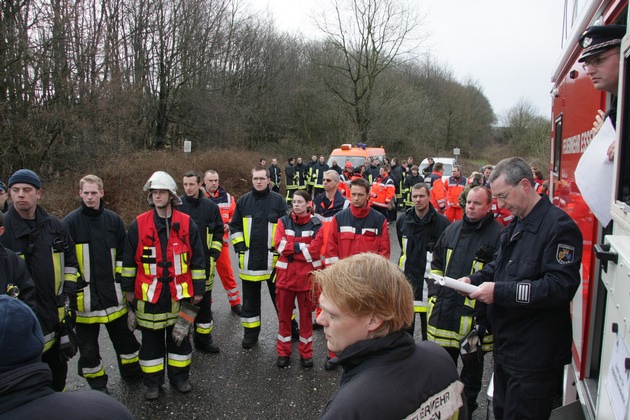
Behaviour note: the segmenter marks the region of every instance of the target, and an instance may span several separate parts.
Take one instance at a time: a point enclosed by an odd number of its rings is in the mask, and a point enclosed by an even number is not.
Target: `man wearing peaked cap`
[[[586,29],[580,36],[578,40],[580,46],[584,49],[579,59],[591,80],[595,89],[606,92],[612,95],[609,107],[606,113],[599,109],[594,124],[594,135],[599,131],[606,118],[610,118],[612,125],[616,128],[617,96],[619,78],[620,50],[621,41],[626,31],[626,25],[607,25],[605,26],[592,26]],[[608,150],[608,159],[613,160],[615,144],[613,140]]]
[[[5,295],[0,295],[0,370],[0,418],[21,419],[45,418],[51,420],[65,419],[63,420],[102,418],[133,419],[131,413],[119,402],[108,395],[95,391],[65,392],[56,392],[51,388],[52,378],[49,367],[40,361],[44,345],[44,337],[36,316],[22,301]]]
[[[36,313],[43,332],[44,342],[42,361],[48,364],[52,372],[52,388],[56,391],[62,391],[65,387],[67,372],[67,359],[73,356],[73,350],[61,345],[60,323],[64,313],[62,309],[66,304],[75,308],[78,267],[74,243],[67,230],[60,220],[46,212],[38,203],[42,196],[41,181],[36,173],[28,169],[19,169],[9,179],[8,186],[11,196],[12,204],[4,216],[5,233],[0,238],[0,243],[5,247],[17,253],[23,257],[34,282],[36,290]]]

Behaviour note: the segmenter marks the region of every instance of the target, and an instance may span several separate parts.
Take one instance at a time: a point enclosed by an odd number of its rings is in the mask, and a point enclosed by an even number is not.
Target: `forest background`
[[[459,147],[465,174],[508,156],[520,155],[542,168],[548,167],[550,122],[525,101],[520,101],[503,115],[496,115],[478,83],[473,80],[457,81],[450,71],[434,62],[423,46],[423,18],[397,0],[333,0],[335,13],[316,22],[323,35],[321,40],[304,40],[277,30],[272,20],[251,10],[239,0],[5,0],[0,8],[0,178],[6,180],[17,168],[30,168],[39,173],[44,182],[44,207],[61,217],[78,205],[78,179],[88,172],[104,178],[107,204],[127,222],[146,207],[142,186],[154,170],[167,170],[179,183],[186,170],[217,169],[226,188],[237,196],[250,188],[250,169],[261,157],[277,159],[283,171],[288,157],[326,154],[343,143],[364,143],[386,147],[389,157],[414,156],[417,162],[428,156],[449,156]],[[185,140],[191,141],[193,153],[186,156],[182,151]]]

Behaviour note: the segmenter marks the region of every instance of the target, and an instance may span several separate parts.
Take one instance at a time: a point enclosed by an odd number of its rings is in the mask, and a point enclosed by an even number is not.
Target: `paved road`
[[[186,395],[180,394],[166,385],[159,400],[148,402],[144,400],[142,383],[125,383],[119,376],[113,351],[105,330],[101,329],[101,350],[106,372],[109,376],[108,387],[112,395],[126,405],[137,419],[201,419],[216,418],[239,419],[315,419],[339,383],[342,369],[333,372],[325,371],[323,366],[327,352],[322,331],[314,331],[314,369],[304,369],[300,367],[296,341],[293,346],[292,365],[286,369],[277,369],[275,346],[277,331],[277,318],[267,291],[263,287],[263,326],[258,346],[251,350],[242,350],[241,343],[243,332],[239,318],[231,313],[226,296],[219,280],[215,282],[213,311],[215,324],[213,337],[222,350],[217,356],[194,352],[191,370],[192,392]],[[90,389],[85,381],[76,374],[77,357],[70,362],[67,387],[69,391]],[[491,357],[487,357],[484,389],[479,401],[482,406],[475,413],[475,419],[485,419],[485,394]],[[399,256],[400,250],[392,228],[392,260]],[[236,261],[232,253],[232,262]],[[419,330],[415,337],[419,339]]]

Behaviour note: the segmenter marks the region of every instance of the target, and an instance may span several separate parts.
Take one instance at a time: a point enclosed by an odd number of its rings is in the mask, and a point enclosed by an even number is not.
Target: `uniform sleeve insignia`
[[[526,304],[530,303],[531,283],[527,282],[522,282],[517,284],[516,293],[516,302],[518,303],[522,303]]]
[[[564,244],[559,244],[557,248],[556,260],[560,264],[568,264],[574,262],[575,248]]]

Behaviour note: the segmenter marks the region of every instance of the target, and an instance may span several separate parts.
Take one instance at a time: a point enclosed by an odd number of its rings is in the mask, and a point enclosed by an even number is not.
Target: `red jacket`
[[[387,219],[369,206],[362,208],[357,208],[352,205],[348,208],[337,213],[331,222],[329,235],[325,252],[325,263],[328,265],[346,257],[365,252],[377,253],[389,259],[390,255],[390,243]]]
[[[312,271],[322,268],[320,254],[323,244],[324,229],[320,220],[311,214],[297,218],[294,213],[281,218],[278,223],[274,239],[274,243],[279,255],[276,265],[276,287],[294,291],[307,291],[312,289]]]
[[[446,197],[446,187],[443,181],[440,173],[435,172],[431,175],[436,175],[440,177],[434,180],[431,189],[431,203],[434,207],[439,213],[444,213],[447,206]]]
[[[457,179],[452,176],[448,178],[446,186],[447,192],[447,207],[455,207],[459,208],[459,197],[462,192],[467,184],[467,178],[462,176],[458,179]]]

